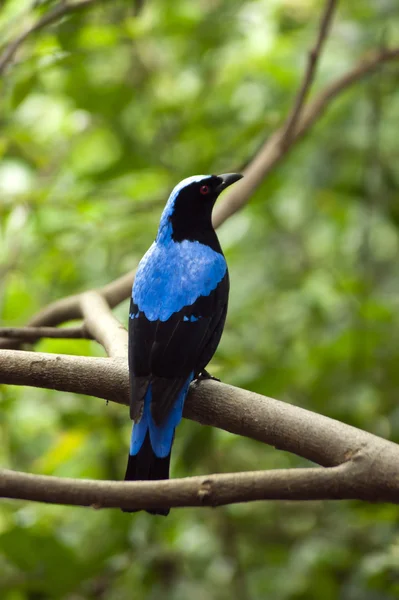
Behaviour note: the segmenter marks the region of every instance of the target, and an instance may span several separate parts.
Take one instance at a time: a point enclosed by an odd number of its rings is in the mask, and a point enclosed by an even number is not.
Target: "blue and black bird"
[[[186,178],[174,188],[163,211],[156,239],[140,262],[133,285],[129,323],[130,415],[134,422],[129,458],[125,480],[151,480],[168,479],[171,450],[176,426],[181,421],[184,402],[191,382],[201,375],[206,375],[205,367],[211,359],[220,341],[226,317],[229,289],[229,279],[227,265],[211,220],[212,209],[219,194],[227,187],[240,179],[243,175],[232,173],[220,175],[202,175]],[[150,513],[168,515],[169,509],[149,509]]]

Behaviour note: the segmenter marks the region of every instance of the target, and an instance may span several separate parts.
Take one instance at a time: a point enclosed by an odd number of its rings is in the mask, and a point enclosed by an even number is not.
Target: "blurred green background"
[[[148,0],[138,3],[115,0],[75,14],[29,38],[11,70],[0,80],[0,312],[2,325],[22,325],[41,307],[60,297],[106,283],[134,267],[155,236],[159,216],[170,189],[181,179],[192,174],[240,170],[288,113],[306,64],[306,53],[314,41],[323,4],[320,0]],[[294,403],[399,442],[399,343],[399,285],[397,260],[399,244],[399,66],[392,63],[339,98],[312,131],[262,185],[246,208],[218,230],[231,272],[231,303],[224,336],[210,370],[223,381]],[[3,501],[0,510],[0,595],[3,600],[165,599],[388,600],[399,598],[399,532],[397,507],[356,502],[260,503],[213,509],[176,509],[166,519],[120,512]],[[60,476],[121,479],[124,474],[131,429],[127,408],[96,399],[45,390],[0,386],[0,464],[16,470]],[[172,461],[172,476],[304,466],[306,461],[255,442],[184,420],[178,430]],[[346,71],[371,49],[399,44],[399,8],[396,0],[341,2],[319,69],[315,92]],[[4,43],[55,4],[51,1],[11,0],[1,3],[0,36]],[[90,341],[46,341],[39,342],[37,350],[101,356],[102,350]],[[128,302],[117,308],[117,316],[127,324]]]

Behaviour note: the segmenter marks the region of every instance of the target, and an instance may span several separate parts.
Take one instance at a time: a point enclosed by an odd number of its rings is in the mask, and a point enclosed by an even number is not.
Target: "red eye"
[[[210,190],[209,186],[206,185],[202,185],[200,188],[200,193],[203,195],[207,195],[210,191]]]

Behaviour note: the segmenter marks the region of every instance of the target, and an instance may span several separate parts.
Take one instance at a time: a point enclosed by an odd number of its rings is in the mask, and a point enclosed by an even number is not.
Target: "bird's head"
[[[244,176],[236,173],[228,173],[219,175],[203,175],[193,176],[185,179],[175,186],[168,200],[162,215],[158,235],[158,241],[181,241],[185,239],[193,240],[198,239],[208,230],[212,230],[211,216],[213,207],[220,193],[229,186]]]

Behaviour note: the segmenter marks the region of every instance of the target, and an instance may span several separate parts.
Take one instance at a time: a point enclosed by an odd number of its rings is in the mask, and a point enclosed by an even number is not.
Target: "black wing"
[[[202,371],[211,359],[220,341],[226,317],[229,287],[228,271],[225,276],[215,289],[207,296],[200,296],[194,304],[185,307],[165,321],[149,321],[142,312],[138,312],[138,307],[131,301],[130,313],[138,316],[129,319],[129,363],[131,390],[131,418],[135,420],[140,419],[146,391],[150,382],[152,383],[152,393],[151,412],[156,425],[162,424],[192,370],[196,375]]]

